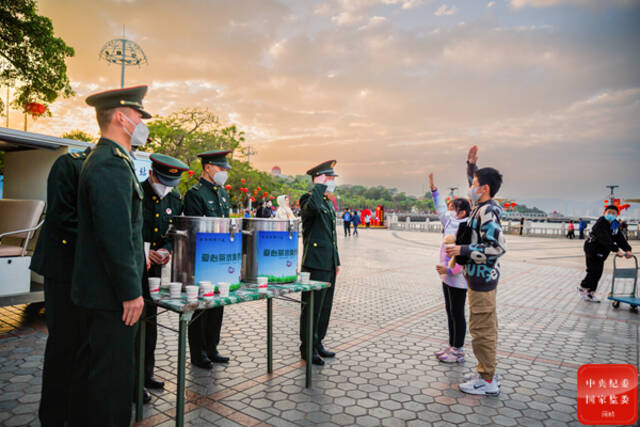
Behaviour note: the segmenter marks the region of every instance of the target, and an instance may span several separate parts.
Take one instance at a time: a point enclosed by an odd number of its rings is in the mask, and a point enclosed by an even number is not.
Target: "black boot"
[[[225,364],[229,362],[229,357],[226,357],[221,355],[217,352],[213,355],[208,356],[213,363],[218,363]]]
[[[199,368],[209,370],[213,368],[213,364],[211,360],[206,356],[202,356],[202,357],[195,359],[197,358],[192,358],[191,360],[191,364]]]
[[[324,358],[331,358],[335,357],[336,353],[334,352],[329,351],[324,348],[322,344],[321,343],[318,347],[318,352],[316,353],[320,354],[318,355]]]
[[[164,382],[157,379],[153,377],[149,377],[149,378],[145,380],[145,386],[146,388],[155,389],[164,389]]]
[[[312,356],[312,364],[320,366],[324,366],[325,362],[316,351],[313,351]],[[302,347],[301,350],[301,359],[306,361],[306,352]]]

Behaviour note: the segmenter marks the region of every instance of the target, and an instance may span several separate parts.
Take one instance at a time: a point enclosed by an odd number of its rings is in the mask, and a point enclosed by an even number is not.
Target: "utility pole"
[[[257,154],[256,152],[252,150],[252,146],[250,145],[249,144],[247,151],[247,161],[250,165],[250,161],[251,155],[256,154]]]
[[[615,199],[614,190],[617,188],[619,188],[619,185],[607,185],[606,187],[610,189],[609,202],[610,205],[614,204],[613,203],[614,197]]]

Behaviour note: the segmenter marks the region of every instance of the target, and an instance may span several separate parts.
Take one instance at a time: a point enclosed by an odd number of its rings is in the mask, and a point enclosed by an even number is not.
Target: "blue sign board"
[[[195,269],[195,278],[194,283],[197,284],[201,281],[209,281],[216,285],[219,282],[229,282],[232,286],[240,284],[240,279],[242,260],[242,235],[239,233],[234,235],[233,242],[229,233],[196,233],[196,240]]]
[[[258,276],[268,277],[270,283],[283,283],[292,282],[297,279],[298,243],[298,231],[291,233],[284,231],[259,231],[258,234],[257,246]]]

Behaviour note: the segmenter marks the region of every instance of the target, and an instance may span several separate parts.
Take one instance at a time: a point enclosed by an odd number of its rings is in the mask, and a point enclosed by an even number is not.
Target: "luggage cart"
[[[612,305],[614,309],[618,309],[621,303],[629,304],[631,312],[638,313],[638,306],[640,306],[640,298],[638,294],[638,288],[637,284],[638,274],[638,259],[634,254],[633,258],[635,263],[635,268],[617,268],[617,256],[615,257],[613,262],[614,266],[612,278],[611,290],[607,298],[612,301]],[[629,292],[617,294],[615,292],[615,283],[616,279],[633,279],[633,289],[629,295]]]

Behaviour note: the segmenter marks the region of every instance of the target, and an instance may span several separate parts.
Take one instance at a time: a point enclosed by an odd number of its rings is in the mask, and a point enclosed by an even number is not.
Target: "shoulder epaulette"
[[[123,153],[119,150],[114,148],[114,154],[119,157],[123,158],[127,163],[131,162],[131,159],[127,155]]]
[[[179,200],[181,200],[181,196],[179,192],[175,190],[174,190],[170,192],[169,195],[174,197],[175,198]]]

